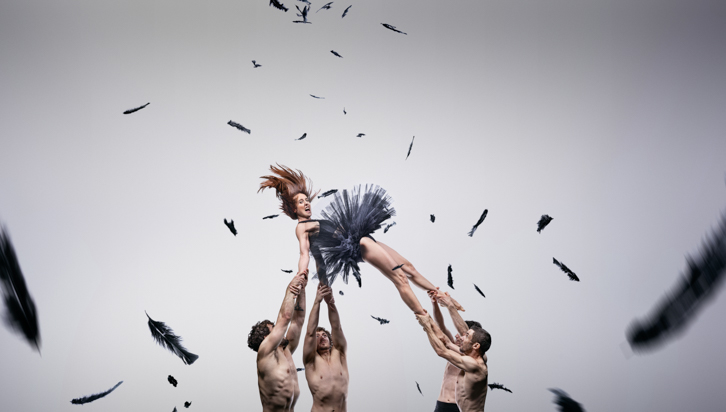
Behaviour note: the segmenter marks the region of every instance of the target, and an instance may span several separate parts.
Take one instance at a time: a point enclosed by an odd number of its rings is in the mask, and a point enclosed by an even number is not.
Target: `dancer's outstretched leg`
[[[429,291],[435,290],[438,288],[435,286],[416,270],[412,263],[402,256],[389,246],[379,241],[377,244],[381,246],[394,260],[397,264],[393,267],[403,264],[402,269],[404,272],[413,283],[422,289]]]
[[[417,299],[409,284],[407,275],[398,270],[394,272],[393,269],[397,264],[393,257],[380,245],[370,238],[365,237],[361,239],[360,244],[362,258],[376,268],[383,274],[393,282],[406,305],[416,314],[422,315],[426,313]]]
[[[403,270],[411,281],[418,286],[428,292],[432,291],[437,292],[439,288],[435,286],[416,270],[413,264],[389,246],[379,241],[377,244],[384,248],[389,255],[396,261],[396,266],[403,264],[401,270]],[[464,311],[466,310],[457,302],[452,297],[451,299],[457,310]]]

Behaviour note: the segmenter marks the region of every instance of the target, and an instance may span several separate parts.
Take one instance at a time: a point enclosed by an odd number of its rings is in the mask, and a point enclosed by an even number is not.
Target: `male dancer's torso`
[[[293,412],[295,405],[300,393],[297,375],[297,371],[290,352],[287,348],[278,347],[277,349],[264,358],[257,360],[258,378],[258,384],[263,408],[263,412]]]
[[[313,397],[313,403],[312,412],[347,412],[347,398],[349,377],[346,357],[338,350],[332,347],[329,359],[323,357],[316,353],[313,361],[306,364],[305,372],[308,384]]]

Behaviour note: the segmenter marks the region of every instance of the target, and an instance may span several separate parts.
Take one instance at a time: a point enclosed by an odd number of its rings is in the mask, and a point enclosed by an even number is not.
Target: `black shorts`
[[[448,403],[442,402],[437,400],[436,407],[434,411],[435,412],[458,412],[460,411],[456,403]]]

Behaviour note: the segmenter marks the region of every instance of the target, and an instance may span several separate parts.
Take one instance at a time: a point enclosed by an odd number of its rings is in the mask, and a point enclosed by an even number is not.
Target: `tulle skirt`
[[[361,287],[361,278],[358,263],[363,261],[361,256],[360,241],[363,237],[369,237],[375,231],[380,228],[383,222],[395,215],[395,211],[391,204],[392,200],[385,190],[375,185],[366,185],[364,189],[359,185],[350,192],[346,190],[336,193],[334,198],[321,214],[324,220],[321,224],[318,238],[319,246],[324,258],[328,280],[327,284],[331,284],[340,273],[346,285],[351,272]]]

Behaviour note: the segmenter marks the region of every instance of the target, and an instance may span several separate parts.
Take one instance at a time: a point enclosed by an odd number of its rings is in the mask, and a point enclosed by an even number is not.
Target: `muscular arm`
[[[317,342],[316,329],[318,326],[319,321],[320,301],[321,301],[319,288],[309,317],[308,324],[304,340],[303,355],[303,364],[307,365],[309,363],[314,361],[317,347]]]
[[[331,324],[331,331],[332,339],[334,347],[338,349],[342,353],[340,354],[346,355],[347,347],[347,343],[341,326],[339,314],[334,300],[331,295],[329,302],[325,302],[328,304],[328,308],[329,320]]]
[[[447,294],[449,293],[438,292],[436,296],[437,300],[441,306],[445,306],[448,310],[457,331],[462,336],[467,333],[468,329],[469,329],[466,323],[463,319],[459,314],[455,304],[453,303],[453,299]]]
[[[300,336],[304,321],[306,303],[305,284],[303,284],[300,290],[300,292],[296,299],[296,304],[291,323],[286,336],[289,341],[288,347],[292,355],[294,353],[299,344]]]
[[[432,302],[433,306],[433,317],[435,321],[446,337],[448,337],[449,341],[453,342],[454,338],[450,331],[446,328],[443,316],[438,304],[437,304],[435,300]]]
[[[466,372],[477,372],[481,370],[481,368],[477,362],[472,358],[461,354],[455,351],[446,348],[441,339],[444,335],[428,315],[422,316],[417,315],[425,330],[430,343],[434,349],[437,355],[447,360],[460,369],[464,370]],[[428,318],[430,321],[421,321],[422,318]]]
[[[268,355],[278,347],[282,340],[285,332],[292,318],[294,305],[294,301],[296,293],[293,290],[294,286],[300,284],[300,276],[296,275],[286,289],[284,298],[275,324],[271,332],[262,342],[258,350],[258,360]]]
[[[298,266],[298,273],[308,269],[310,257],[310,246],[309,241],[308,234],[305,229],[305,224],[298,224],[296,228],[296,235],[299,241],[300,250],[300,254]]]

